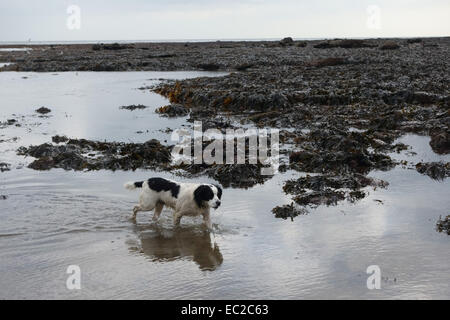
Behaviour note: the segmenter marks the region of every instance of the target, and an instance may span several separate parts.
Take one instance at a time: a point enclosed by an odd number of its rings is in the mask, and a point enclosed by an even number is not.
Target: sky
[[[0,42],[11,41],[67,41],[100,40],[170,40],[193,39],[255,39],[292,37],[297,38],[404,37],[450,36],[450,0],[417,1],[413,0],[358,0],[317,0],[313,1],[293,0],[186,0],[38,0],[0,0]]]

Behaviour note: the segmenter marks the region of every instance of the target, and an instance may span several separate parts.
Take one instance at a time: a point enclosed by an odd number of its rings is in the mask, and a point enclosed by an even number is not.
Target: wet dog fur
[[[174,225],[179,226],[182,216],[195,216],[202,215],[204,222],[208,229],[212,230],[212,224],[210,214],[210,208],[216,209],[221,205],[222,190],[219,186],[212,184],[179,183],[171,180],[162,178],[151,178],[145,181],[133,182],[126,182],[124,187],[129,190],[142,189],[139,199],[139,204],[134,207],[132,217],[135,221],[138,212],[143,211],[150,211],[154,210],[153,220],[157,221],[165,205],[174,210],[173,217]]]

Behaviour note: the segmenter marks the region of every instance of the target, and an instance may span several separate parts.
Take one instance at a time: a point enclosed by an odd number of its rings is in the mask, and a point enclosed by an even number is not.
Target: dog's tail
[[[124,184],[124,187],[129,190],[135,190],[137,188],[142,188],[143,184],[143,181],[139,181],[141,182],[128,182]]]

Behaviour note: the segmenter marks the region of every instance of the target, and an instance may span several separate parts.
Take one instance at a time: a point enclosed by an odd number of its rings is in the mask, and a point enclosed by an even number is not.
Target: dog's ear
[[[222,188],[218,185],[214,184],[215,188],[216,187],[218,191],[218,198],[221,199],[222,193]]]
[[[194,199],[200,209],[204,207],[203,201],[208,201],[214,198],[214,194],[210,186],[204,185],[200,185],[194,192]]]

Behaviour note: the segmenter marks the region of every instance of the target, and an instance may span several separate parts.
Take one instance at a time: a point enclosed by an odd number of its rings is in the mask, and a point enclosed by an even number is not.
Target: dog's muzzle
[[[221,202],[220,201],[216,201],[216,202],[213,207],[215,209],[217,209],[221,204]]]

